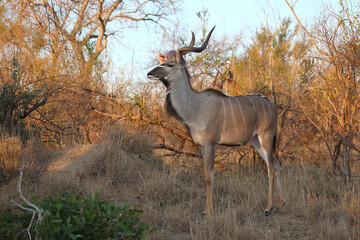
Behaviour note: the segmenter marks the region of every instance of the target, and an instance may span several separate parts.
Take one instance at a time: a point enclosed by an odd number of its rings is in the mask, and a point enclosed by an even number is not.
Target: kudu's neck
[[[199,109],[199,105],[198,94],[191,86],[189,79],[190,77],[185,67],[180,67],[175,70],[171,77],[171,82],[169,86],[168,93],[170,96],[171,105],[179,116],[185,123],[189,121],[194,120]]]

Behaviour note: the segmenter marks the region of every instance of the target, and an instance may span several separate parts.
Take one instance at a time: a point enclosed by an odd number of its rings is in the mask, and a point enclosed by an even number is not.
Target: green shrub
[[[58,193],[57,196],[45,198],[37,203],[35,196],[33,200],[39,208],[43,210],[44,217],[38,225],[34,223],[31,229],[31,235],[40,239],[138,239],[147,239],[147,235],[156,229],[150,229],[149,225],[141,222],[138,217],[143,212],[139,210],[132,210],[127,202],[122,206],[110,202],[100,201],[99,191],[91,195],[87,194],[82,200],[79,193],[75,194],[66,192]],[[12,239],[23,229],[27,228],[31,220],[32,214],[19,208],[7,208],[0,215],[0,239]],[[17,237],[22,238],[26,237],[26,232],[24,232]]]

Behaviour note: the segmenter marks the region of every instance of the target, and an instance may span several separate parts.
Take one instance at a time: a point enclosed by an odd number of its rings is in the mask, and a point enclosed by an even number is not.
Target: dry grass
[[[146,137],[142,134],[133,135],[113,127],[104,137],[100,145],[82,145],[52,154],[48,168],[53,170],[44,172],[39,181],[35,181],[37,195],[55,194],[57,189],[93,192],[103,185],[102,195],[106,198],[121,202],[127,198],[132,206],[144,210],[143,220],[159,228],[151,235],[151,239],[345,239],[360,239],[360,210],[359,181],[347,185],[338,177],[321,168],[306,165],[301,167],[283,166],[282,171],[286,205],[274,211],[270,218],[265,218],[263,212],[266,205],[268,180],[260,164],[256,167],[242,166],[241,170],[225,171],[217,171],[215,175],[214,196],[215,213],[211,218],[203,215],[205,196],[203,173],[197,168],[186,168],[186,172],[181,168],[171,166],[153,156]],[[8,189],[13,189],[15,184],[2,187],[1,192],[12,197]],[[28,194],[33,193],[35,188],[28,188]],[[277,202],[276,193],[274,202],[275,208]],[[192,158],[187,161],[197,161]]]
[[[99,149],[94,156],[94,160],[87,165],[87,171],[82,174],[106,178],[108,182],[115,186],[118,184],[126,182],[133,182],[133,176],[137,174],[134,169],[140,166],[136,166],[137,158],[144,158],[144,156],[149,159],[153,159],[152,150],[148,143],[148,139],[139,133],[135,134],[131,134],[120,127],[111,127],[104,135]]]
[[[0,137],[0,183],[5,184],[9,182],[17,173],[22,165],[26,166],[25,167],[24,178],[32,179],[35,180],[39,174],[37,174],[41,171],[40,167],[42,163],[46,158],[48,152],[47,151],[38,139],[34,138],[30,139],[24,143],[17,137]]]
[[[4,183],[8,182],[10,178],[14,175],[19,168],[20,166],[20,156],[21,152],[22,144],[19,138],[11,137],[0,137],[0,183]]]
[[[341,179],[328,173],[325,169],[315,168],[308,166],[296,168],[289,166],[283,167],[283,177],[286,194],[285,199],[287,204],[283,207],[274,211],[270,218],[265,218],[263,212],[267,197],[267,177],[261,167],[255,169],[244,166],[241,172],[226,173],[216,172],[214,191],[215,197],[215,212],[213,217],[204,217],[202,214],[204,202],[204,186],[202,174],[198,172],[178,173],[170,172],[153,172],[146,182],[143,187],[149,210],[145,212],[145,219],[159,226],[159,231],[153,234],[153,239],[169,239],[177,235],[179,239],[330,239],[358,239],[360,232],[359,204],[360,198],[358,194],[359,185],[355,183],[351,186],[344,184]]]
[[[144,185],[146,199],[151,203],[151,210],[144,215],[155,225],[159,225],[161,230],[154,234],[154,239],[167,239],[177,233],[183,233],[178,239],[333,239],[358,239],[360,235],[360,207],[359,182],[345,184],[342,178],[333,174],[322,168],[306,165],[301,167],[283,166],[282,171],[286,205],[274,211],[270,218],[264,218],[263,211],[266,205],[268,180],[260,164],[255,169],[244,165],[239,172],[218,171],[215,176],[214,196],[215,204],[215,215],[209,218],[202,215],[204,203],[204,182],[202,173],[196,170],[188,172],[155,172]]]

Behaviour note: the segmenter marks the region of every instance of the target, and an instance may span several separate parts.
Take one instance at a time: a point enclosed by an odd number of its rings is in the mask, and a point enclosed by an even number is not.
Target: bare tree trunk
[[[351,152],[351,145],[350,147],[351,140],[350,140],[348,135],[344,135],[343,140],[343,151],[342,156],[343,154],[343,159],[344,169],[346,173],[346,180],[349,182],[351,182],[352,178],[351,169],[351,155],[350,150]]]

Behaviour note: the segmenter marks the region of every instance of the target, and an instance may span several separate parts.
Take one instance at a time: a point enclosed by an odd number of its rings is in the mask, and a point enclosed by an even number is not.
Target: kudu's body
[[[189,52],[200,52],[205,49],[213,29],[212,29],[202,47],[198,48],[192,47],[194,40],[194,35],[191,43],[189,47],[183,47],[178,50],[169,52],[166,57],[162,55],[158,55],[159,59],[162,64],[148,73],[148,78],[162,81],[167,88],[166,102],[165,106],[167,113],[174,116],[187,126],[194,142],[201,146],[204,162],[204,167],[206,182],[206,212],[212,214],[213,209],[212,200],[212,192],[214,161],[214,150],[216,145],[243,145],[251,141],[253,145],[265,161],[268,167],[269,183],[269,193],[267,207],[265,212],[268,216],[272,208],[272,193],[274,174],[277,178],[280,202],[282,197],[282,193],[279,164],[273,154],[277,124],[277,109],[275,105],[266,98],[260,95],[247,95],[231,97],[216,89],[207,89],[201,92],[195,91],[191,86],[189,80],[189,75],[185,66],[185,62],[182,56]]]

